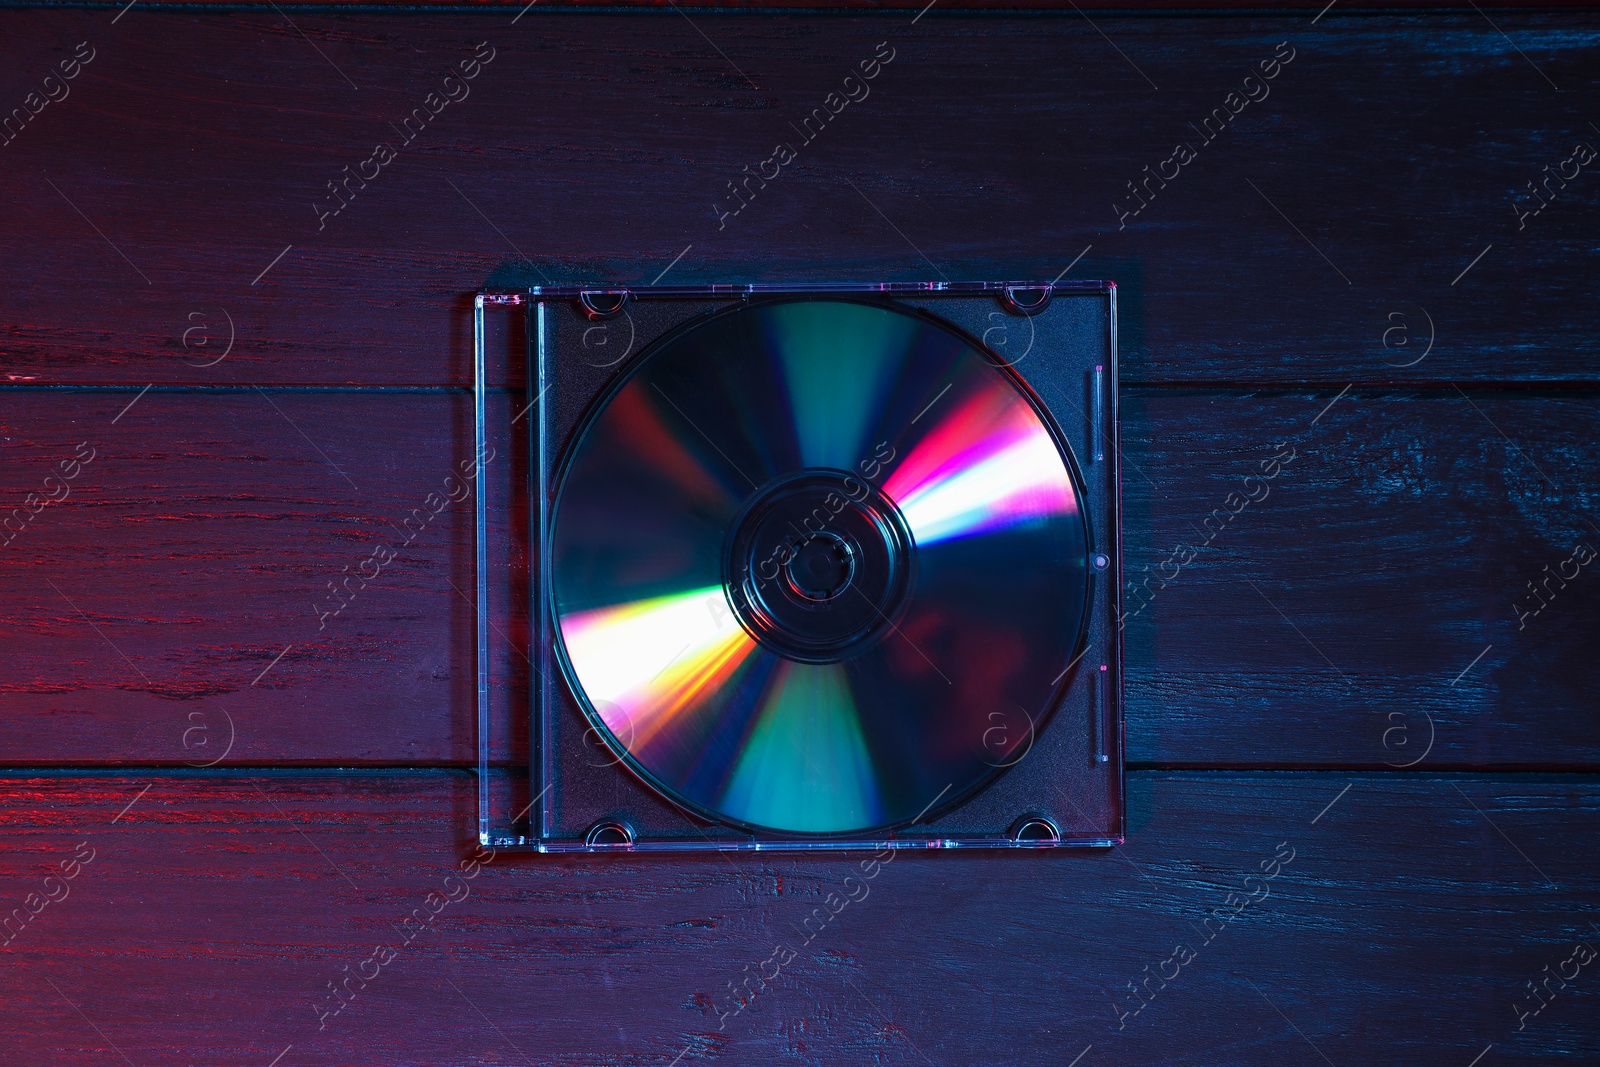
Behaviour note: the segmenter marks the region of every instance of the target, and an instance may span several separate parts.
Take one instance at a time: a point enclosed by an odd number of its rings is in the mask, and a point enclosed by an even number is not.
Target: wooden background
[[[0,1058],[9,1065],[682,1064],[1500,1064],[1600,1062],[1600,964],[1570,964],[1582,938],[1600,946],[1595,850],[1600,821],[1600,576],[1583,567],[1536,616],[1529,586],[1599,539],[1599,162],[1586,167],[1519,228],[1529,183],[1599,137],[1600,16],[1484,10],[1358,12],[1312,4],[1279,13],[917,11],[651,11],[16,8],[0,11],[0,116],[24,102],[81,42],[95,57],[0,149],[0,494],[22,509],[81,444],[95,457],[0,550],[0,897],[15,916],[0,966]],[[449,508],[343,614],[320,629],[313,605],[468,455],[469,294],[487,279],[649,281],[671,263],[670,281],[1105,276],[1121,286],[1126,579],[1152,574],[1280,441],[1297,459],[1127,625],[1128,844],[1096,852],[901,856],[742,1013],[717,1026],[727,996],[854,868],[850,857],[497,857],[320,1030],[330,983],[357,972],[472,851],[470,505]],[[884,40],[896,58],[785,172],[721,230],[712,204]],[[482,41],[495,51],[463,102],[452,103],[319,233],[314,204]],[[1296,858],[1140,1010],[1128,986],[1156,973],[1284,842]],[[1210,145],[1190,130],[1283,41],[1295,57]],[[1199,155],[1120,230],[1114,205],[1182,140]]]

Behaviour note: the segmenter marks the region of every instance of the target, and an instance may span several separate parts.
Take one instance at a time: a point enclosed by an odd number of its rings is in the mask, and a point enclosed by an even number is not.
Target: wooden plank
[[[1600,226],[1592,180],[1552,185],[1554,203],[1519,223],[1516,198],[1588,137],[1600,20],[1518,13],[1437,15],[1420,34],[1402,17],[1189,18],[977,17],[718,16],[692,22],[670,11],[638,17],[374,14],[314,12],[290,25],[280,13],[187,14],[140,5],[112,26],[108,10],[4,11],[12,63],[0,79],[0,104],[17,106],[82,42],[95,52],[60,102],[44,105],[5,146],[0,193],[22,225],[0,232],[0,271],[10,284],[0,354],[3,382],[464,385],[469,371],[466,296],[487,279],[648,282],[673,263],[670,282],[1032,276],[1110,277],[1121,283],[1126,380],[1327,382],[1336,363],[1342,381],[1595,381],[1600,349],[1585,300]],[[371,155],[482,41],[494,59],[369,181],[354,179],[339,214],[329,188]],[[896,57],[811,144],[794,131],[883,41]],[[1285,40],[1294,57],[1211,142],[1195,130]],[[735,217],[729,187],[784,141],[800,154]],[[1130,189],[1182,142],[1198,154],[1134,216]],[[212,367],[227,321],[236,349]]]
[[[1357,388],[1345,393],[1130,389],[1123,405],[1128,753],[1133,762],[1201,766],[1385,766],[1428,756],[1423,766],[1593,767],[1600,761],[1600,723],[1585,713],[1600,678],[1592,650],[1600,633],[1600,580],[1570,560],[1578,542],[1600,550],[1591,444],[1600,433],[1600,407],[1593,397],[1495,391],[1402,393]],[[97,451],[60,503],[45,505],[0,552],[7,671],[0,739],[8,763],[206,762],[218,756],[231,717],[237,737],[228,762],[438,763],[473,759],[471,504],[448,504],[434,517],[426,500],[471,455],[465,394],[320,391],[150,392],[112,423],[138,390],[66,390],[0,394],[6,505],[58,491],[43,480],[82,443]],[[526,681],[523,558],[513,546],[526,517],[500,508],[526,472],[508,448],[486,466],[496,513],[494,605],[496,678]],[[362,572],[380,544],[403,549],[336,617],[321,618],[340,603],[326,586]],[[1244,482],[1274,456],[1292,453],[1275,478]],[[526,695],[517,687],[500,706],[516,723]],[[495,429],[503,434],[513,401],[498,396]]]
[[[58,504],[42,505],[1,550],[7,612],[6,751],[14,758],[54,763],[138,760],[209,763],[236,733],[228,758],[252,763],[461,761],[474,759],[472,510],[461,482],[446,483],[472,459],[470,397],[462,394],[349,392],[150,392],[112,423],[137,390],[8,393],[4,397],[9,507],[26,506],[25,492],[61,493],[43,480],[82,442],[95,452]],[[503,447],[483,469],[495,488],[497,545],[509,545],[509,486],[527,471],[515,454]],[[515,631],[507,606],[497,603],[499,632]],[[372,563],[381,545],[398,553],[391,563]],[[502,642],[496,662],[503,675],[512,649]],[[500,428],[509,418],[507,397],[495,404]]]
[[[1592,462],[1600,409],[1595,398],[1487,391],[1400,394],[1357,390],[1234,396],[1177,390],[1136,392],[1124,409],[1127,682],[1131,760],[1202,765],[1390,765],[1421,764],[1576,766],[1600,758],[1600,728],[1583,712],[1600,679],[1591,649],[1600,633],[1600,586],[1575,550],[1600,551],[1600,486]]]
[[[502,854],[461,880],[473,779],[460,771],[399,773],[301,772],[193,776],[48,775],[0,780],[6,909],[35,907],[9,942],[0,1044],[16,1062],[129,1063],[326,1064],[685,1064],[728,1056],[832,1064],[870,1062],[1098,1064],[1184,1061],[1241,1064],[1417,1062],[1467,1064],[1490,1044],[1498,1062],[1566,1063],[1600,1056],[1591,967],[1536,1002],[1527,987],[1572,959],[1575,942],[1594,943],[1590,857],[1572,845],[1600,829],[1600,804],[1593,776],[1142,772],[1130,776],[1133,810],[1127,847],[1089,852],[904,854],[862,881],[861,856],[821,855],[556,858]],[[731,985],[760,972],[777,944],[794,956],[746,1008],[719,1025]],[[350,974],[348,1001],[336,1015],[330,985]],[[92,852],[71,881],[59,881],[60,864]],[[1171,962],[1178,945],[1193,955],[1181,969]]]

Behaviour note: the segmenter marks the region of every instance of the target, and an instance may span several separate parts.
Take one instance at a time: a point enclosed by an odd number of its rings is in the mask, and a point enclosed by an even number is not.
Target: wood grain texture
[[[1211,0],[1042,13],[976,14],[983,1],[820,0],[838,12],[731,14],[704,0],[621,16],[543,7],[439,10],[138,6],[0,10],[0,126],[82,42],[96,51],[60,99],[0,135],[0,515],[36,504],[80,446],[94,449],[63,499],[0,535],[0,942],[0,1055],[7,1063],[308,1065],[1071,1064],[1547,1064],[1600,1061],[1595,968],[1533,994],[1597,928],[1593,842],[1600,817],[1596,582],[1586,566],[1525,622],[1535,584],[1600,535],[1594,471],[1600,356],[1593,300],[1600,178],[1586,168],[1531,218],[1525,186],[1599,136],[1600,17],[1485,8],[1376,15],[1353,1],[1219,16]],[[495,857],[451,904],[474,816],[469,503],[443,506],[337,618],[329,588],[404,528],[468,454],[469,293],[496,284],[1057,277],[1118,281],[1123,393],[1125,579],[1158,587],[1127,620],[1128,845],[1108,851],[902,855],[808,942],[859,856]],[[896,58],[748,207],[718,223],[729,190],[885,40]],[[483,42],[494,60],[320,230],[316,204]],[[517,509],[495,510],[495,671],[519,679],[526,567]],[[1283,41],[1295,57],[1213,142],[1194,130]],[[730,985],[760,970],[778,942],[797,954],[749,1008],[718,1027]],[[524,396],[511,335],[495,348],[494,427],[505,433]],[[1198,152],[1126,225],[1130,189],[1181,140]],[[1285,447],[1294,451],[1262,498],[1224,519],[1247,475]],[[499,501],[525,473],[507,451],[482,476]],[[1285,847],[1295,858],[1230,922],[1230,911]],[[527,740],[514,719],[497,723],[507,763]],[[352,973],[358,993],[336,1016],[329,985]],[[398,955],[361,986],[379,944]],[[1176,945],[1196,954],[1171,978]]]
[[[1600,403],[1590,396],[1352,390],[1331,405],[1333,393],[1133,389],[1124,398],[1128,757],[1136,763],[1201,766],[1375,766],[1412,762],[1435,736],[1424,767],[1590,767],[1600,764],[1600,722],[1579,713],[1600,682],[1592,650],[1600,633],[1600,580],[1590,567],[1533,593],[1582,543],[1600,551],[1593,442],[1600,433]],[[114,425],[109,423],[136,391],[11,392],[0,406],[11,507],[82,440],[99,450],[63,502],[45,507],[0,553],[8,669],[0,744],[9,763],[205,762],[219,755],[230,717],[237,730],[229,762],[431,763],[473,760],[471,503],[450,504],[435,517],[423,503],[470,454],[467,395],[443,393],[275,390],[149,392]],[[493,589],[495,676],[513,685],[505,716],[523,710],[527,679],[521,515],[498,510],[524,475],[505,439],[484,473],[495,508],[495,559],[512,563]],[[401,553],[335,617],[332,591],[382,544]],[[1261,487],[1243,480],[1287,448],[1295,457]],[[506,434],[512,403],[499,396],[494,428]],[[502,716],[497,737],[525,737]],[[1231,516],[1243,493],[1267,494]]]
[[[650,281],[682,253],[670,281],[1055,277],[1083,251],[1072,278],[1111,277],[1121,283],[1125,381],[1317,382],[1458,380],[1595,381],[1600,353],[1584,299],[1600,236],[1596,182],[1584,171],[1519,231],[1515,197],[1589,137],[1600,51],[1596,19],[1514,14],[1352,18],[1117,18],[1045,17],[770,16],[693,22],[672,12],[634,16],[393,15],[309,12],[292,26],[278,13],[188,14],[136,8],[112,27],[106,11],[4,12],[13,60],[0,78],[0,113],[20,103],[79,41],[97,50],[63,101],[44,107],[1,152],[0,191],[18,222],[0,233],[0,270],[10,281],[0,375],[32,383],[215,383],[183,341],[198,312],[219,331],[224,311],[237,327],[233,373],[256,384],[464,385],[468,369],[463,297],[486,279]],[[496,58],[336,216],[318,223],[331,183],[355,168],[484,40]],[[885,40],[896,59],[809,145],[793,129]],[[1209,145],[1195,127],[1286,40],[1295,56]],[[736,217],[728,186],[785,140],[801,155]],[[1135,217],[1128,188],[1183,140],[1199,154]]]
[[[1092,1044],[1084,1063],[1320,1063],[1308,1040],[1334,1063],[1466,1063],[1491,1042],[1501,1063],[1560,1063],[1600,1056],[1592,972],[1570,983],[1519,1033],[1513,1005],[1533,1003],[1524,985],[1568,957],[1575,939],[1594,938],[1589,856],[1573,842],[1593,838],[1600,812],[1591,776],[1460,777],[1278,773],[1231,775],[1143,772],[1131,776],[1134,840],[1124,849],[1035,855],[929,854],[899,856],[806,944],[802,923],[859,867],[855,857],[497,857],[468,882],[445,883],[470,851],[460,835],[472,779],[462,772],[58,776],[13,779],[0,786],[4,841],[0,870],[8,910],[86,841],[94,857],[8,944],[0,1048],[66,1067],[115,1061],[112,1045],[134,1063],[267,1064],[292,1044],[280,1065],[663,1064],[708,1062],[1064,1064]],[[748,1009],[717,1029],[729,983],[757,970],[777,943],[797,955]],[[325,984],[356,972],[380,944],[400,951],[319,1033],[318,1006],[332,1003]],[[1156,972],[1180,944],[1197,956],[1118,1030],[1130,983]],[[1293,856],[1264,882],[1273,855]],[[432,922],[401,927],[416,908]],[[1206,915],[1243,908],[1225,924]]]
[[[1128,730],[1131,760],[1204,766],[1283,765],[1399,765],[1421,760],[1473,766],[1577,766],[1600,758],[1600,735],[1584,708],[1600,683],[1592,650],[1600,633],[1600,581],[1571,559],[1579,544],[1600,552],[1600,487],[1592,465],[1600,408],[1590,395],[1542,396],[1495,390],[1400,392],[1357,390],[1308,393],[1134,390],[1123,411]],[[1244,480],[1287,448],[1295,455],[1270,482]]]
[[[16,507],[80,441],[98,452],[71,484],[73,495],[35,514],[0,552],[7,601],[6,758],[53,763],[143,760],[198,764],[218,757],[235,723],[231,760],[377,763],[474,760],[472,504],[450,502],[445,482],[471,454],[471,397],[439,393],[239,391],[147,393],[114,426],[110,420],[138,394],[129,390],[12,393],[4,396],[9,505]],[[497,600],[498,670],[509,679],[526,643],[525,630]],[[503,441],[483,475],[502,506],[524,468]],[[370,583],[359,580],[379,544],[400,553]],[[512,547],[507,526],[519,511],[496,506],[497,545]],[[510,415],[501,403],[497,427]]]

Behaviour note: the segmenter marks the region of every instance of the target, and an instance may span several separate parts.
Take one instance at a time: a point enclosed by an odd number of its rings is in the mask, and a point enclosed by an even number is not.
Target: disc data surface
[[[576,435],[560,478],[551,542],[553,606],[564,667],[595,723],[634,770],[688,808],[738,826],[798,834],[842,834],[912,822],[932,805],[962,797],[1024,754],[1049,713],[1076,646],[1087,593],[1086,540],[1077,491],[1057,441],[1011,376],[953,331],[897,309],[841,300],[810,299],[755,305],[715,316],[670,337],[638,361]]]

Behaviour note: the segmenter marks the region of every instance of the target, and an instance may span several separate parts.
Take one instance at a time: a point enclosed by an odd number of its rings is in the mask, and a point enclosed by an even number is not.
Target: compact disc
[[[1051,712],[1080,643],[1088,592],[1087,538],[1079,490],[1068,451],[1021,380],[968,337],[931,317],[863,301],[813,298],[748,304],[678,329],[640,356],[598,402],[572,439],[559,472],[550,536],[550,595],[561,665],[585,713],[628,766],[675,802],[706,817],[747,828],[791,834],[839,834],[904,825],[967,796],[1023,754]]]

